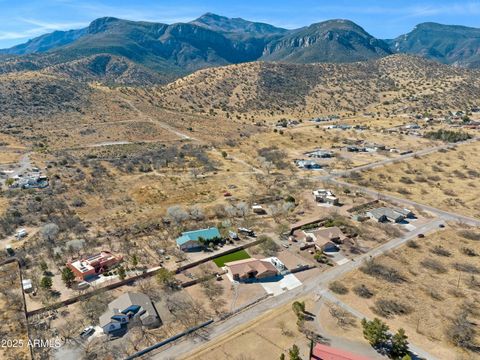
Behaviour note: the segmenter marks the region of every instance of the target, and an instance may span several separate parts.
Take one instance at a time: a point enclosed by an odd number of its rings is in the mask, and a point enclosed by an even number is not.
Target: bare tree
[[[205,216],[203,211],[200,207],[196,206],[194,206],[189,209],[189,214],[191,219],[196,221],[200,221],[205,219]]]
[[[43,239],[48,242],[53,243],[57,238],[59,231],[59,226],[54,223],[48,223],[41,228],[40,233]]]
[[[170,207],[167,209],[167,216],[173,221],[177,224],[179,224],[187,220],[188,220],[189,216],[187,212],[181,207],[179,205],[175,205]]]

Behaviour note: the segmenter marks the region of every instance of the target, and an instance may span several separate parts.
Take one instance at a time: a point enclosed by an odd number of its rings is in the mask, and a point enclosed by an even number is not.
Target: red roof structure
[[[320,344],[316,344],[312,351],[312,355],[310,360],[370,360],[369,358],[344,351],[343,350]]]

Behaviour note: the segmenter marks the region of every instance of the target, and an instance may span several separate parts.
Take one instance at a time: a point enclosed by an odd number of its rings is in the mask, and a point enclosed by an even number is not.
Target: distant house
[[[334,194],[332,191],[324,189],[313,190],[313,195],[316,202],[329,204],[332,205],[339,205],[339,200]]]
[[[337,252],[341,249],[337,245],[343,243],[347,236],[337,227],[331,227],[327,228],[321,228],[313,230],[299,230],[295,231],[293,235],[300,241],[310,242],[314,242],[316,248],[322,252],[327,253]]]
[[[311,158],[329,158],[333,157],[333,153],[330,151],[321,149],[317,149],[317,150],[310,152],[305,153],[305,155]]]
[[[415,214],[410,210],[405,208],[394,208],[395,211],[401,214],[407,218],[415,218]]]
[[[149,328],[155,328],[161,325],[160,317],[154,305],[148,296],[142,293],[127,292],[122,295],[113,301],[109,303],[107,311],[100,316],[99,320],[99,324],[105,334],[110,335],[116,335],[125,333],[129,326],[140,325]]]
[[[261,260],[252,258],[249,259],[239,260],[226,263],[225,262],[225,266],[232,276],[234,280],[238,281],[242,281],[250,279],[262,279],[274,277],[278,275],[278,270],[273,263],[266,259]]]
[[[405,220],[406,216],[400,212],[395,210],[395,209],[384,207],[379,207],[381,208],[376,208],[371,210],[367,212],[367,216],[379,222],[387,222],[389,221],[397,223],[401,222]]]
[[[32,292],[33,290],[32,280],[30,279],[25,279],[23,280],[22,281],[22,287],[24,292],[27,293]]]
[[[18,178],[11,186],[13,188],[32,189],[37,188],[42,189],[48,187],[49,183],[49,182],[48,178],[39,174],[33,174],[22,178]]]
[[[103,251],[95,255],[85,258],[68,262],[66,265],[74,273],[76,278],[83,281],[84,280],[95,276],[102,273],[110,268],[114,266],[122,261],[122,257],[113,255],[110,251]]]
[[[342,231],[339,227],[333,226],[335,227],[322,228],[315,230],[312,232],[315,238],[315,241],[319,243],[324,243],[330,241],[332,241],[338,244],[339,244],[343,243],[346,238],[347,240],[347,237]]]
[[[219,231],[215,226],[210,228],[197,230],[192,231],[184,232],[176,240],[177,245],[180,250],[185,251],[199,251],[203,249],[205,244],[201,242],[203,241],[207,242],[220,240],[221,236]]]
[[[350,353],[346,351],[321,344],[316,344],[313,348],[310,360],[369,360],[369,358],[362,356]]]
[[[316,162],[312,160],[295,160],[295,163],[299,168],[311,170],[316,169],[321,169],[322,167],[321,165]]]
[[[265,215],[267,213],[265,209],[260,205],[256,205],[258,204],[252,206],[252,210],[255,214],[260,215]]]

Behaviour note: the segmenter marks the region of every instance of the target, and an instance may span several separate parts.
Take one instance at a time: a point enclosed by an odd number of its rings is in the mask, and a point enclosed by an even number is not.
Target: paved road
[[[390,158],[376,162],[365,165],[359,166],[351,169],[340,171],[332,171],[331,175],[336,176],[343,176],[351,174],[352,172],[356,172],[368,170],[375,168],[384,166],[392,163],[401,162],[405,160],[413,157],[417,157],[426,155],[442,150],[452,148],[456,146],[461,144],[465,144],[478,141],[480,138],[473,138],[462,142],[460,142],[453,144],[452,143],[444,144],[429,148],[403,155],[394,158]]]
[[[400,237],[392,240],[360,256],[355,260],[327,271],[312,279],[305,281],[302,286],[289,291],[275,297],[271,297],[247,309],[224,321],[218,321],[209,327],[209,341],[213,340],[222,336],[233,330],[237,327],[250,321],[272,309],[286,304],[293,301],[298,298],[309,294],[321,292],[330,282],[355,269],[361,266],[364,260],[373,258],[402,245],[409,240],[415,238],[421,233],[427,233],[437,229],[442,220],[431,220],[431,221]],[[192,351],[195,347],[200,345],[205,342],[202,338],[196,337],[186,339],[177,343],[170,347],[151,355],[151,359],[176,359]],[[428,359],[436,359],[432,356],[424,356]],[[423,353],[428,354],[424,350]]]
[[[335,184],[355,189],[362,192],[375,198],[379,198],[384,199],[391,201],[400,205],[408,206],[412,206],[420,209],[426,211],[430,212],[442,218],[446,221],[450,221],[459,222],[469,225],[474,226],[480,226],[480,219],[478,219],[458,214],[439,209],[434,207],[416,202],[412,200],[407,199],[398,197],[392,195],[381,193],[375,190],[357,185],[340,181],[335,179],[331,177],[322,177],[322,181],[331,182]]]

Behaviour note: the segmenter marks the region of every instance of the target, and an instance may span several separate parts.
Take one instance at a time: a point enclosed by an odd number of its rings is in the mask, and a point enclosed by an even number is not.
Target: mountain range
[[[37,70],[49,74],[58,74],[76,80],[123,84],[156,84],[167,83],[200,69],[219,66],[257,61],[305,64],[321,62],[332,63],[347,63],[377,59],[396,53],[404,53],[418,55],[451,65],[474,68],[480,67],[480,29],[431,23],[420,24],[411,32],[395,39],[383,40],[375,38],[358,25],[348,20],[329,20],[298,29],[289,30],[262,23],[248,21],[240,18],[230,18],[208,13],[191,22],[170,24],[123,20],[110,17],[96,19],[87,27],[79,30],[59,31],[43,35],[11,48],[0,50],[0,74],[29,70]]]

